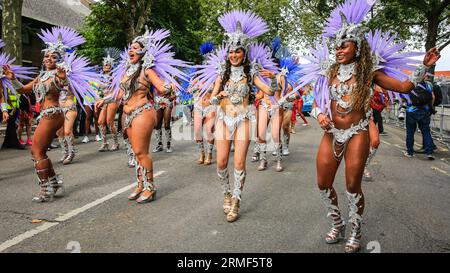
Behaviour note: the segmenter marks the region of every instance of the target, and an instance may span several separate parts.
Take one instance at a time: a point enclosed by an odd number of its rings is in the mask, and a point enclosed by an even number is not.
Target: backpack
[[[413,106],[423,106],[431,104],[432,100],[432,93],[430,89],[429,91],[429,84],[423,82],[417,86],[411,91],[410,96],[411,102]],[[425,89],[423,85],[427,85]]]
[[[442,103],[443,99],[443,96],[441,88],[438,84],[434,83],[433,86],[433,93],[435,98],[433,106],[438,106]]]

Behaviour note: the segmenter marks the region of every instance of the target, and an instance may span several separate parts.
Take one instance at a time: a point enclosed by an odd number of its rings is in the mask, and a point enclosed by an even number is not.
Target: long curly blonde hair
[[[371,51],[370,47],[366,39],[361,42],[361,47],[360,56],[356,60],[356,88],[352,92],[350,96],[351,103],[353,110],[358,111],[362,110],[367,111],[370,106],[370,98],[371,94],[370,90],[372,86],[373,78],[373,63]],[[336,78],[337,74],[340,64],[336,63],[331,66],[328,74],[330,82]]]

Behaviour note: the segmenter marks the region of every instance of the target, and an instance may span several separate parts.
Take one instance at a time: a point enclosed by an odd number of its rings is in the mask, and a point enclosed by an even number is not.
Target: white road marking
[[[387,145],[392,145],[392,144],[386,141],[382,140],[380,140],[381,142]]]
[[[394,145],[394,146],[400,149],[403,149],[403,147],[397,144]]]
[[[38,234],[74,217],[81,213],[86,211],[92,208],[113,198],[118,195],[123,193],[135,187],[136,183],[133,183],[118,190],[101,198],[94,201],[80,208],[75,209],[71,211],[64,215],[58,217],[53,220],[57,222],[46,222],[39,226],[31,230],[25,232],[7,241],[3,242],[0,246],[0,253],[7,249],[11,247],[20,243],[25,240],[33,237]],[[166,171],[160,171],[153,175],[156,177],[162,175]]]
[[[436,170],[444,174],[449,176],[448,172],[444,170],[437,168],[439,167],[432,166],[431,168],[432,170]]]

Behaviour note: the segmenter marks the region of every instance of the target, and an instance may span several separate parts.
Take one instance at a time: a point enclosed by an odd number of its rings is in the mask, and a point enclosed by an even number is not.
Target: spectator
[[[371,107],[373,111],[373,120],[376,125],[377,125],[378,129],[379,135],[387,135],[384,130],[383,123],[382,115],[382,111],[388,106],[388,96],[385,90],[384,90],[377,86],[374,91],[374,93],[371,102]]]
[[[30,145],[30,147],[32,143],[31,138],[32,124],[34,116],[34,112],[33,109],[34,107],[32,103],[31,96],[33,96],[33,94],[23,94],[20,96],[19,119],[19,124],[17,132],[18,138],[21,145]],[[27,137],[27,141],[25,143],[22,139],[22,135],[23,127],[25,127]]]
[[[19,113],[18,109],[19,107],[19,98],[13,94],[10,90],[7,90],[8,96],[6,99],[7,108],[9,116],[7,123],[7,127],[4,141],[2,146],[3,150],[4,148],[25,149],[25,146],[20,144],[17,136],[16,127],[16,121],[18,117]]]
[[[408,157],[413,157],[414,153],[414,136],[417,126],[418,126],[422,134],[425,152],[429,160],[434,160],[433,151],[433,144],[430,126],[431,107],[434,97],[431,83],[423,81],[410,93],[411,102],[408,102],[406,113],[406,144],[407,150],[404,155]]]

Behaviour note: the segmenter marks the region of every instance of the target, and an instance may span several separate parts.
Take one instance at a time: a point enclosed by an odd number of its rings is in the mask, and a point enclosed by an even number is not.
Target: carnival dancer
[[[56,193],[60,188],[63,193],[63,183],[61,178],[55,173],[51,161],[46,154],[48,146],[50,145],[57,130],[63,126],[64,120],[64,109],[60,106],[59,99],[60,95],[69,92],[73,93],[77,98],[77,102],[81,103],[83,97],[88,96],[95,97],[95,91],[89,86],[88,80],[97,81],[97,75],[94,71],[93,67],[90,67],[87,59],[83,57],[79,57],[73,52],[73,48],[83,43],[85,39],[73,29],[66,27],[54,27],[49,30],[42,30],[42,33],[37,35],[45,42],[47,47],[44,51],[44,66],[38,77],[29,83],[23,86],[16,79],[19,75],[9,66],[4,66],[4,73],[16,88],[19,93],[23,93],[34,92],[37,100],[42,107],[39,118],[39,123],[35,131],[31,152],[33,157],[34,165],[39,181],[40,191],[33,201],[40,202],[51,201]]]
[[[175,67],[186,67],[187,63],[173,58],[174,53],[170,51],[172,46],[164,41],[170,34],[169,30],[159,29],[151,32],[146,26],[146,32],[141,36],[135,38],[128,50],[128,58],[122,61],[113,71],[112,90],[116,90],[117,95],[97,101],[96,106],[98,108],[113,100],[122,100],[124,104],[123,108],[125,119],[123,129],[130,141],[132,149],[137,158],[136,171],[137,184],[133,192],[128,196],[128,200],[135,200],[139,203],[146,203],[156,199],[156,190],[153,179],[153,165],[149,150],[151,135],[156,122],[156,112],[154,107],[152,87],[161,95],[167,95],[173,93],[175,88],[181,88],[174,78],[187,80],[187,75]]]
[[[211,96],[210,104],[219,105],[217,109],[217,118],[215,129],[217,152],[217,172],[223,190],[224,198],[223,210],[227,216],[227,222],[233,222],[237,220],[240,207],[241,195],[246,177],[246,157],[250,141],[250,120],[255,116],[250,99],[253,86],[269,95],[273,95],[278,88],[277,78],[271,79],[269,88],[260,76],[268,75],[269,71],[277,72],[276,64],[271,60],[270,50],[262,43],[254,43],[253,39],[267,32],[267,25],[260,17],[249,11],[236,10],[226,13],[219,18],[220,23],[226,32],[226,43],[218,48],[208,59],[204,65],[200,65],[197,78],[198,84],[202,83],[201,91],[206,90],[213,83],[214,87]],[[233,192],[229,182],[228,163],[231,144],[234,139],[234,187]]]
[[[213,84],[203,92],[196,90],[194,92],[195,96],[194,109],[194,134],[199,153],[199,157],[197,161],[198,164],[210,165],[212,161],[214,144],[214,127],[217,105],[210,105],[211,93],[213,90]],[[205,42],[200,47],[200,52],[205,61],[214,49],[214,44],[211,42]],[[206,157],[205,154],[205,147],[203,137],[203,132],[204,126],[206,129],[206,134],[207,138],[206,147]],[[190,86],[195,85],[193,81]]]
[[[77,117],[77,110],[75,94],[68,89],[64,89],[60,91],[59,98],[59,103],[65,117],[64,122],[62,126],[57,132],[58,139],[61,146],[63,157],[58,161],[64,165],[70,164],[73,160],[75,156],[76,152],[75,137],[74,139],[73,129],[75,121]]]
[[[260,163],[257,169],[260,171],[267,169],[268,163],[266,154],[267,150],[267,143],[266,136],[268,127],[270,122],[272,123],[271,128],[271,137],[274,144],[274,153],[277,158],[276,172],[281,172],[283,169],[281,163],[281,155],[280,150],[281,146],[280,137],[280,132],[283,110],[278,103],[278,101],[281,97],[281,86],[285,85],[284,81],[285,81],[284,77],[281,73],[277,75],[272,72],[268,74],[270,78],[278,77],[277,81],[280,83],[280,88],[275,92],[274,96],[269,96],[262,91],[258,91],[257,96],[259,99],[259,104],[257,110],[258,115],[257,124],[257,147],[256,149],[260,157]],[[277,56],[278,52],[281,52],[281,40],[278,36],[272,43],[272,57],[276,63],[279,63],[279,56]]]
[[[112,80],[112,70],[115,66],[119,58],[121,53],[119,49],[115,48],[106,48],[105,53],[106,57],[103,58],[103,66],[101,75],[102,81],[106,84],[102,86],[104,99],[110,103],[105,103],[101,109],[98,120],[100,132],[100,136],[102,140],[102,143],[98,151],[103,152],[108,151],[115,151],[119,149],[118,132],[115,123],[115,117],[119,104],[116,100],[108,100],[108,96],[114,96],[114,90],[110,89],[108,85],[110,85]],[[107,127],[109,127],[112,135],[112,139],[113,143],[108,143],[107,138]]]
[[[349,214],[350,234],[345,245],[345,251],[351,253],[359,251],[361,247],[361,227],[365,201],[361,186],[362,176],[369,152],[369,136],[368,129],[371,113],[369,106],[373,85],[376,84],[385,89],[403,93],[408,93],[422,80],[428,67],[433,65],[440,57],[438,50],[433,48],[424,57],[423,64],[418,67],[412,65],[418,62],[410,58],[419,54],[397,52],[405,47],[405,44],[393,44],[396,37],[388,33],[384,34],[380,31],[370,32],[360,24],[372,7],[373,1],[357,0],[347,0],[333,11],[324,28],[324,36],[334,38],[336,62],[330,62],[328,48],[325,40],[316,44],[316,49],[311,50],[310,64],[303,65],[301,82],[301,86],[314,81],[314,102],[311,116],[316,118],[325,132],[319,147],[317,158],[317,178],[321,196],[332,220],[332,230],[325,236],[326,243],[336,243],[345,237],[345,223],[338,206],[337,194],[333,187],[335,175],[342,159],[345,159],[346,191],[350,210]],[[403,70],[415,70],[408,81]]]
[[[155,91],[155,108],[157,115],[157,120],[155,128],[156,140],[156,145],[152,152],[156,153],[164,150],[162,135],[163,124],[166,141],[166,153],[173,153],[172,144],[172,113],[175,106],[177,96],[173,90],[172,92],[165,94],[160,94]]]

